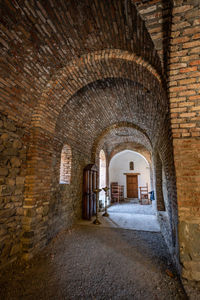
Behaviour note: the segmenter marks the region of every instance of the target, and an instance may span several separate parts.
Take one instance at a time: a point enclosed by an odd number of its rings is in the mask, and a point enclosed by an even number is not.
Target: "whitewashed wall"
[[[124,186],[125,197],[127,197],[126,184],[126,175],[123,174],[125,173],[139,173],[142,175],[138,175],[138,187],[142,186],[146,186],[147,183],[148,185],[149,191],[151,190],[150,181],[150,172],[149,165],[145,158],[141,155],[136,152],[128,150],[125,150],[115,155],[111,160],[109,168],[109,179],[110,183],[113,182],[117,182],[121,185],[125,185]],[[133,171],[129,170],[129,165],[130,161],[134,161],[134,169]],[[139,191],[138,194],[139,196]]]
[[[100,152],[99,159],[99,171],[100,169],[99,176],[99,188],[101,189],[105,187],[106,185],[106,160],[105,153],[102,149]],[[105,192],[102,190],[99,195],[99,201],[100,199],[103,203],[104,206],[105,204]]]

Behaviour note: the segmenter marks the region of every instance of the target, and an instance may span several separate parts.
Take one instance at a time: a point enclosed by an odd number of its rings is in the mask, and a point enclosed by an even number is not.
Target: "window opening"
[[[71,172],[72,158],[72,154],[71,147],[68,145],[64,145],[61,154],[60,172],[60,184],[70,184],[71,180]]]

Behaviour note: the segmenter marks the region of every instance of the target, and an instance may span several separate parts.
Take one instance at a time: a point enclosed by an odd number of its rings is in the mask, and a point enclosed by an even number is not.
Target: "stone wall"
[[[51,196],[49,204],[48,212],[47,217],[48,226],[47,231],[47,240],[53,237],[58,232],[62,229],[71,227],[74,223],[76,221],[82,217],[82,197],[83,175],[83,170],[86,165],[90,162],[86,156],[78,150],[76,148],[72,148],[72,175],[70,184],[59,184],[59,178],[60,156],[60,149],[61,143],[56,145],[56,149],[54,149],[54,161],[53,172],[54,176],[52,176]]]
[[[199,183],[200,174],[199,150],[200,146],[199,65],[200,37],[199,0],[149,1],[131,0],[127,13],[125,11],[125,1],[119,0],[114,1],[98,0],[91,5],[89,0],[79,1],[42,0],[36,1],[2,1],[1,47],[2,67],[0,86],[0,109],[8,114],[8,119],[13,120],[1,130],[10,136],[0,144],[1,154],[6,152],[4,144],[9,149],[1,164],[1,195],[3,192],[1,215],[10,214],[10,218],[3,221],[2,240],[2,256],[6,262],[16,255],[10,253],[19,252],[19,240],[21,234],[22,248],[27,257],[45,245],[49,237],[53,236],[62,225],[72,223],[73,216],[64,212],[72,212],[72,198],[75,203],[75,216],[80,216],[80,190],[75,191],[81,180],[83,167],[90,161],[92,148],[95,142],[108,127],[120,122],[138,126],[149,138],[154,147],[158,147],[165,171],[170,202],[170,223],[171,236],[168,242],[177,249],[177,225],[176,181],[177,186],[181,259],[183,266],[183,276],[191,279],[200,280],[200,265],[198,248],[199,232]],[[68,143],[72,148],[75,164],[78,180],[73,187],[67,186],[59,186],[59,176],[51,177],[59,168],[60,152],[64,143]],[[72,118],[69,128],[63,124],[69,135],[62,134],[65,139],[59,137],[57,151],[55,146],[57,121],[65,105],[75,95],[78,104],[83,99],[75,94],[85,87],[85,98],[87,105],[80,107],[86,110],[85,117],[73,118],[78,112],[79,104],[65,116]],[[168,101],[165,80],[167,76],[168,82],[173,139],[170,133],[169,118],[165,130],[163,120],[168,111]],[[91,116],[96,116],[94,112],[102,107],[106,110],[99,117],[100,122],[87,127]],[[27,138],[20,126],[15,124],[24,124],[29,135],[27,154],[27,159],[22,157]],[[14,234],[9,224],[15,217],[19,228]],[[14,147],[14,136],[22,145],[22,149]],[[173,141],[174,159],[170,148]],[[93,105],[93,111],[87,112],[88,107]],[[24,175],[26,181],[23,201]],[[16,240],[16,250],[11,244]],[[176,169],[176,179],[174,171],[174,160]],[[170,61],[168,58],[170,41]],[[164,72],[169,65],[169,73]],[[23,217],[20,209],[23,204]],[[86,91],[89,86],[91,93]],[[107,83],[101,83],[108,78]],[[92,133],[87,138],[87,132]],[[81,131],[76,130],[81,126]]]
[[[2,14],[1,39],[2,77],[0,84],[0,109],[8,114],[10,118],[25,125],[30,137],[27,158],[27,167],[24,206],[22,246],[24,257],[28,258],[46,244],[48,236],[52,236],[61,227],[55,225],[62,217],[61,209],[73,200],[62,201],[67,190],[73,199],[78,195],[68,186],[58,186],[59,175],[54,179],[54,159],[58,160],[63,143],[69,143],[76,158],[80,157],[81,168],[88,162],[93,141],[93,135],[90,140],[86,145],[84,137],[86,132],[77,133],[75,141],[73,128],[79,124],[75,119],[75,124],[65,128],[71,132],[66,141],[61,139],[57,158],[55,158],[54,147],[56,131],[56,122],[64,106],[77,91],[91,83],[103,78],[128,78],[145,86],[142,95],[149,89],[157,95],[156,100],[164,104],[166,99],[160,83],[161,64],[150,37],[134,5],[130,7],[131,20],[126,19],[124,13],[124,1],[120,0],[114,1],[95,1],[91,6],[89,1],[36,1],[14,1],[10,3],[4,0],[1,2]],[[78,177],[77,186],[81,184],[81,169],[76,177]],[[71,204],[67,207],[71,212]],[[75,110],[71,115],[76,114]]]
[[[38,185],[37,189],[33,189],[33,197],[34,201],[31,206],[29,198],[28,201],[29,204],[25,210],[26,218],[26,226],[24,226],[24,238],[22,239],[23,257],[27,260],[40,250],[52,238],[62,229],[70,228],[76,220],[82,218],[82,196],[83,174],[83,170],[86,165],[91,162],[90,157],[88,157],[87,148],[83,143],[81,148],[80,145],[77,141],[77,145],[68,138],[69,129],[61,117],[60,124],[56,128],[56,133],[51,142],[47,144],[45,150],[42,154],[42,166],[40,162],[40,174],[36,173]],[[72,154],[71,165],[71,179],[69,183],[60,183],[60,175],[61,153],[64,145],[70,145]],[[31,196],[30,191],[26,188],[26,198]],[[33,176],[27,176],[30,187],[30,181]],[[62,117],[66,119],[66,114]]]
[[[24,190],[26,171],[26,141],[24,128],[16,125],[13,121],[9,120],[6,115],[0,114],[0,265],[3,266],[7,263],[16,259],[19,254],[21,254],[21,244],[20,240],[22,236],[23,201],[24,199]]]
[[[73,225],[76,220],[82,218],[82,200],[83,178],[83,170],[87,164],[91,163],[91,156],[88,155],[88,146],[84,143],[80,144],[78,141],[79,137],[75,135],[73,141],[69,138],[70,134],[70,129],[66,121],[67,115],[67,111],[63,111],[58,120],[56,128],[56,133],[54,139],[52,153],[52,174],[48,174],[51,176],[51,196],[49,204],[48,219],[48,227],[47,232],[48,238],[54,236],[56,232],[57,232],[63,228],[68,228]],[[64,144],[67,144],[71,146],[72,156],[71,180],[69,184],[60,184],[59,181],[60,173],[61,151]]]

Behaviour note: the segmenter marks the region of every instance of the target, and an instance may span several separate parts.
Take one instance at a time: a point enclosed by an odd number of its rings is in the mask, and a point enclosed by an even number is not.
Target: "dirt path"
[[[15,265],[1,273],[0,282],[1,286],[0,293],[0,299],[4,299],[8,300],[13,299],[53,299],[57,300],[62,299],[131,299],[152,300],[187,299],[178,279],[170,276],[174,272],[166,246],[160,233],[134,231],[122,229],[108,228],[101,228],[86,226],[76,226],[70,231],[64,231],[57,236],[47,247],[28,264],[24,265]]]

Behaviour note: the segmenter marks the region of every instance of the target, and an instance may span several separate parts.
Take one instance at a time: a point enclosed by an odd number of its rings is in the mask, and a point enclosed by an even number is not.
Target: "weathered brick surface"
[[[199,78],[199,54],[193,55],[193,50],[197,49],[199,42],[198,36],[194,35],[195,33],[200,32],[200,26],[198,23],[198,17],[200,13],[199,2],[190,0],[192,1],[187,1],[187,5],[183,5],[183,1],[176,2],[173,11],[173,20],[176,20],[172,26],[172,36],[174,37],[171,41],[171,45],[170,62],[170,71],[174,70],[173,76],[170,76],[170,86],[169,90],[173,103],[177,103],[171,108],[171,113],[176,112],[180,113],[176,116],[178,128],[172,130],[176,137],[184,137],[187,132],[187,137],[200,136],[200,128],[198,120],[194,121],[193,117],[198,118],[200,112],[194,108],[198,106],[198,96],[200,91]],[[171,60],[175,56],[178,61],[174,64]],[[192,129],[195,126],[195,136]],[[179,128],[185,129],[184,131],[180,129]],[[183,20],[185,25],[183,25]]]
[[[127,21],[124,15],[124,1],[120,0],[114,1],[96,1],[91,5],[90,1],[70,1],[66,2],[54,0],[50,1],[41,0],[37,2],[27,1],[13,1],[12,3],[2,0],[1,3],[2,12],[1,37],[1,51],[3,68],[1,86],[1,108],[7,111],[12,118],[17,119],[22,119],[28,124],[42,93],[49,88],[48,84],[50,79],[55,78],[59,72],[67,63],[76,58],[104,49],[118,49],[134,53],[142,57],[159,71],[161,70],[158,54],[153,53],[153,44],[141,18],[137,14],[135,7],[131,6],[131,15],[134,16],[134,23],[131,30],[131,36],[124,35],[127,31]],[[83,79],[77,73],[69,85],[67,93],[69,93],[75,82],[80,84]]]
[[[199,158],[200,141],[189,138],[190,139],[178,139],[174,141],[174,145],[175,159],[178,200],[179,224],[180,256],[183,267],[183,276],[192,280],[199,280],[200,273],[199,264],[199,244],[200,236],[199,231],[200,221],[199,202],[200,188],[199,181],[200,177]]]
[[[200,33],[199,10],[199,1],[193,0],[162,1],[158,0],[141,1],[137,0],[127,1],[128,5],[125,10],[125,1],[119,0],[114,1],[98,0],[92,3],[88,0],[59,1],[55,0],[23,1],[7,1],[1,0],[2,14],[0,32],[1,50],[0,109],[9,115],[6,122],[1,123],[3,135],[1,136],[0,153],[9,158],[9,169],[3,159],[0,169],[0,179],[3,193],[10,187],[7,200],[13,194],[20,199],[18,204],[20,208],[15,215],[19,229],[15,234],[12,251],[10,242],[12,238],[3,232],[9,245],[5,251],[4,261],[8,261],[18,253],[21,247],[25,257],[29,257],[41,247],[64,226],[69,227],[81,214],[81,198],[82,172],[85,165],[95,161],[101,148],[105,150],[107,158],[125,143],[136,143],[153,154],[154,159],[158,151],[160,159],[159,167],[154,163],[154,174],[157,174],[157,190],[164,195],[157,203],[161,210],[166,209],[167,217],[160,217],[163,233],[177,263],[179,258],[178,247],[176,190],[178,194],[180,226],[179,242],[181,249],[181,261],[184,266],[183,272],[185,277],[199,280],[199,274],[194,267],[194,263],[199,263],[194,242],[194,249],[188,246],[192,238],[197,235],[199,200],[199,157],[200,117],[199,100],[200,78],[199,73]],[[59,185],[61,151],[64,144],[70,144],[72,151],[72,176],[70,185]],[[7,208],[4,202],[2,211],[11,214],[13,205],[9,199]],[[19,130],[21,123],[24,127],[23,133],[18,134],[11,147],[10,140]],[[131,135],[127,138],[116,135],[124,129]],[[3,227],[7,233],[9,221],[14,217],[10,215],[9,219],[4,220]],[[169,104],[170,99],[170,114],[173,136],[172,140],[168,114]],[[27,144],[27,157],[20,158],[21,153]],[[172,142],[174,149],[176,173],[175,177]],[[5,155],[4,143],[8,146]],[[7,143],[5,134],[9,135]],[[24,192],[24,176],[26,176]],[[21,236],[21,246],[19,242]]]
[[[159,153],[157,153],[155,158],[154,159],[155,177],[155,187],[156,193],[157,207],[158,211],[165,211],[165,205],[163,191],[162,185],[163,181],[163,168],[162,163],[160,158]]]
[[[170,60],[170,74],[169,78],[170,86],[169,90],[171,106],[171,121],[173,124],[172,128],[174,141],[173,141],[176,175],[178,203],[179,225],[180,258],[183,266],[183,276],[189,279],[196,280],[200,280],[200,276],[199,243],[200,237],[198,228],[200,223],[199,219],[200,193],[200,171],[199,167],[200,163],[199,159],[200,145],[199,141],[200,133],[199,95],[200,91],[199,79],[200,75],[199,52],[199,38],[200,26],[199,22],[200,10],[199,1],[189,0],[186,5],[184,1],[174,1],[172,33]],[[175,56],[177,59],[175,66],[172,60]]]
[[[114,154],[116,148],[116,151],[119,145],[121,148],[130,146],[131,148],[136,147],[139,151],[143,149],[146,153],[150,153],[152,149],[152,145],[150,140],[148,136],[142,130],[142,129],[130,122],[119,122],[115,124],[108,127],[103,131],[101,133],[98,137],[93,144],[92,149],[92,156],[93,160],[97,160],[98,154],[103,147],[105,148],[110,160]],[[149,156],[149,160],[151,160]]]
[[[24,198],[24,186],[26,171],[25,167],[26,161],[26,142],[24,128],[18,126],[14,121],[9,121],[5,115],[0,114],[0,264],[1,266],[16,259],[21,253],[21,243],[20,241],[22,233],[23,202]]]
[[[105,78],[120,78],[118,77],[129,79],[144,86],[144,91],[151,92],[157,95],[157,100],[161,103],[166,102],[166,95],[161,85],[161,80],[159,74],[148,64],[136,56],[120,50],[106,50],[104,51],[100,51],[84,56],[80,59],[74,59],[65,69],[64,67],[57,78],[51,81],[50,86],[45,94],[41,98],[33,118],[33,124],[34,126],[43,128],[48,131],[54,132],[55,128],[55,124],[58,116],[66,102],[77,92],[86,85]],[[57,104],[55,110],[55,100]],[[48,115],[47,112],[47,107],[48,109]]]
[[[169,43],[169,35],[171,24],[171,17],[172,1],[153,0],[145,1],[135,0],[131,0],[135,3],[139,13],[144,21],[149,33],[150,33],[152,40],[160,58],[163,66],[167,63],[167,58],[168,52],[167,54]]]
[[[1,109],[8,112],[9,117],[17,121],[22,121],[30,133],[30,140],[27,158],[27,171],[25,189],[22,245],[25,256],[29,257],[31,253],[44,245],[48,239],[65,224],[70,225],[75,216],[80,216],[80,190],[83,168],[93,157],[94,150],[106,129],[120,122],[129,129],[131,123],[137,124],[143,134],[143,139],[139,141],[148,148],[157,143],[159,136],[159,131],[163,126],[162,120],[168,108],[166,95],[162,88],[160,76],[161,72],[161,65],[158,56],[153,48],[153,44],[145,27],[134,6],[129,7],[129,17],[125,16],[123,1],[119,0],[115,2],[97,1],[91,6],[86,2],[69,3],[39,1],[35,3],[31,2],[14,2],[10,5],[2,0],[3,17],[2,22],[2,30],[3,78],[1,82]],[[61,147],[63,143],[69,143],[72,148],[72,155],[74,162],[72,166],[72,178],[77,177],[77,185],[59,186],[59,170]],[[75,104],[71,105],[71,110],[62,115],[64,107],[74,94],[89,83],[109,77],[116,78],[126,78],[136,83],[118,81],[111,89],[112,81],[101,87],[97,95],[98,84],[90,87],[92,96],[86,88],[82,110]],[[93,125],[89,127],[91,116],[95,117]],[[139,136],[133,131],[133,140],[138,140]],[[69,213],[77,204],[77,213]],[[63,117],[63,124],[59,127],[58,119]],[[55,136],[58,132],[57,127],[60,131],[60,137],[57,141]],[[76,103],[82,103],[80,97],[76,96]],[[130,113],[126,114],[128,104]],[[93,103],[92,110],[87,109]],[[145,111],[154,112],[147,115]],[[66,199],[66,191],[70,192]],[[55,143],[58,148],[55,152]]]
[[[172,136],[170,128],[168,121],[168,117],[166,117],[164,125],[164,129],[160,135],[158,142],[155,146],[153,153],[153,165],[154,169],[153,171],[155,178],[154,180],[155,184],[155,188],[158,192],[157,194],[158,200],[157,204],[158,208],[158,217],[160,222],[162,234],[164,235],[166,241],[171,253],[173,257],[178,270],[180,270],[179,259],[179,247],[178,230],[177,226],[178,222],[178,216],[176,185],[175,171],[173,153],[172,140]]]
[[[87,86],[82,89],[67,101],[62,97],[62,103],[66,102],[57,119],[57,124],[50,128],[50,132],[41,129],[35,130],[33,137],[34,144],[30,147],[29,151],[30,159],[28,163],[30,173],[26,178],[26,184],[25,203],[28,212],[26,218],[24,218],[24,229],[26,238],[22,240],[25,257],[29,257],[40,247],[63,226],[70,226],[75,219],[81,217],[81,200],[82,172],[85,165],[90,162],[98,158],[98,152],[102,148],[106,149],[109,139],[111,143],[109,151],[118,143],[123,143],[128,140],[118,135],[125,130],[130,134],[129,141],[137,141],[150,150],[153,144],[158,143],[160,132],[165,131],[166,123],[162,121],[165,119],[166,110],[164,99],[160,100],[159,106],[151,93],[147,92],[142,86],[129,80],[115,79],[106,79],[108,80],[98,81]],[[72,184],[67,186],[65,185],[59,185],[59,178],[60,158],[62,145],[66,143],[72,147]],[[152,109],[153,114],[146,116],[144,109]],[[46,207],[47,215],[43,216],[44,205]],[[157,87],[158,92],[157,99],[162,95]],[[63,91],[57,89],[55,96]],[[59,111],[51,111],[52,114],[58,113]],[[55,126],[54,134],[50,133]],[[126,109],[127,104],[129,108],[129,114]],[[53,102],[53,97],[48,99]],[[175,197],[170,201],[176,201]],[[171,247],[171,240],[168,245]],[[29,233],[34,232],[34,236]]]

